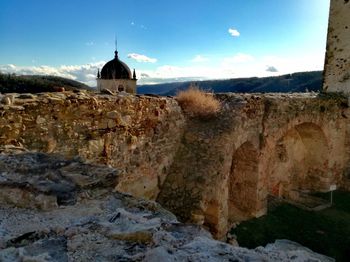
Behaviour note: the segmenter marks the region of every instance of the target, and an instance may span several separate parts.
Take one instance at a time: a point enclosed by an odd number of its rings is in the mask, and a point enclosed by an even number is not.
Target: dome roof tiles
[[[118,58],[118,53],[119,52],[115,51],[115,58],[105,64],[101,71],[101,79],[132,79],[132,74],[128,66]]]

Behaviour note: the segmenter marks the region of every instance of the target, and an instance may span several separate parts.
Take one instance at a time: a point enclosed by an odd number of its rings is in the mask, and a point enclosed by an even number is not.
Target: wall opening
[[[258,166],[258,152],[250,142],[244,142],[235,152],[232,159],[232,163],[229,181],[228,213],[230,221],[239,221],[251,216],[256,211],[257,201]]]
[[[270,195],[286,199],[297,200],[300,192],[305,191],[325,191],[329,186],[330,178],[327,171],[328,165],[328,146],[326,138],[322,130],[318,125],[311,123],[303,123],[289,130],[277,141],[269,162],[268,183],[268,190]]]
[[[123,85],[119,85],[118,88],[119,93],[120,92],[125,91],[124,88],[124,86]]]

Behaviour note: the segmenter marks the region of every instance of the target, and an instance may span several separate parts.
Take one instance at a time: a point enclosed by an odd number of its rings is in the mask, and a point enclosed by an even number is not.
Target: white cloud
[[[229,69],[224,69],[219,67],[201,66],[187,66],[185,67],[168,65],[164,65],[156,68],[153,70],[140,70],[136,72],[141,76],[137,84],[152,84],[164,82],[172,82],[197,80],[216,79],[225,78],[229,78],[234,76],[233,72]]]
[[[210,79],[223,79],[245,77],[259,77],[279,75],[297,72],[319,70],[323,70],[324,53],[315,52],[297,56],[292,54],[284,57],[272,56],[254,57],[248,54],[239,53],[233,56],[225,57],[218,62],[212,62],[208,65],[204,64],[193,64],[190,66],[183,66],[163,65],[147,70],[139,70],[136,68],[137,77],[139,78],[138,84],[150,84],[181,81],[196,81]],[[64,65],[56,67],[50,66],[19,66],[11,64],[5,65],[0,65],[0,72],[7,73],[15,73],[18,75],[31,75],[35,74],[40,75],[54,75],[76,80],[94,87],[96,86],[96,79],[97,70],[102,68],[106,62],[103,61],[94,63],[82,65]],[[279,72],[273,72],[271,64]]]
[[[229,28],[228,31],[231,36],[235,37],[239,37],[240,36],[240,32],[236,29],[232,28]]]
[[[147,27],[143,24],[137,24],[133,21],[129,24],[132,26],[138,26],[136,27],[140,28],[144,30],[147,30]]]
[[[211,79],[224,79],[246,77],[261,77],[281,75],[290,73],[308,71],[323,70],[323,66],[324,54],[315,53],[297,57],[292,55],[287,57],[266,56],[262,57],[254,57],[248,54],[239,53],[233,56],[225,57],[217,63],[214,62],[207,66],[195,64],[191,66],[178,66],[166,65],[158,67],[152,70],[138,70],[137,72],[140,76],[138,84],[152,84],[168,82],[185,81],[195,81]],[[273,68],[279,71],[277,72],[273,72]]]
[[[303,55],[292,55],[284,57],[272,56],[265,56],[260,59],[261,66],[264,66],[266,71],[266,65],[272,65],[276,68],[278,68],[279,74],[285,74],[289,73],[298,72],[318,70],[323,70],[324,62],[324,53],[314,52],[315,53],[310,53]]]
[[[141,78],[149,78],[150,76],[149,75],[145,73],[141,73],[140,77],[141,75]]]
[[[206,57],[201,55],[197,55],[190,61],[196,63],[200,63],[204,62],[209,61],[209,58]]]
[[[86,42],[85,45],[88,46],[93,46],[94,44],[94,42],[90,41],[88,42]]]
[[[18,75],[49,75],[58,76],[79,81],[93,87],[96,86],[96,80],[97,70],[102,68],[105,63],[104,60],[100,62],[82,65],[63,65],[58,67],[46,66],[45,65],[39,66],[18,66],[10,64],[8,65],[0,65],[0,72],[5,73],[14,73]]]
[[[231,64],[244,63],[250,62],[254,61],[254,57],[252,55],[241,53],[239,53],[233,56],[226,57],[223,59],[223,63],[227,65]]]
[[[266,71],[269,72],[277,73],[278,71],[278,69],[276,67],[272,66],[267,66]]]
[[[148,63],[156,63],[157,61],[157,59],[148,57],[147,56],[135,53],[129,53],[127,57],[137,61],[137,62]]]

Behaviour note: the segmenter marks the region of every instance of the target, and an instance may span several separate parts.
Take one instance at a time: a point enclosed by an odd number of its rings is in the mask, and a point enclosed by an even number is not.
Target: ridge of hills
[[[140,85],[137,90],[139,94],[148,94],[167,95],[172,96],[176,95],[179,91],[187,89],[192,84],[196,85],[201,89],[218,93],[228,92],[245,93],[259,92],[263,93],[268,92],[280,92],[284,93],[291,92],[319,91],[322,89],[323,77],[323,71],[311,71],[309,72],[300,72],[296,73],[270,77],[265,77],[257,78],[259,77],[242,78],[219,80],[193,81],[180,82],[151,85]]]
[[[179,91],[187,89],[193,83],[201,89],[217,93],[232,92],[238,93],[267,92],[278,92],[285,93],[292,92],[319,91],[322,89],[323,77],[323,71],[312,71],[310,72],[302,72],[270,77],[260,77],[240,78],[220,80],[190,81],[166,83],[151,85],[140,85],[137,89],[138,94],[152,94],[168,96],[175,96]],[[61,77],[53,76],[31,75],[22,75],[4,74],[0,72],[0,93],[27,93],[56,92],[63,88],[66,90],[94,90],[96,89],[77,81]]]
[[[94,89],[80,82],[62,77],[41,75],[22,75],[6,74],[0,73],[0,93],[31,93],[52,92],[56,92],[62,90],[62,89],[71,91],[76,90],[94,90]]]

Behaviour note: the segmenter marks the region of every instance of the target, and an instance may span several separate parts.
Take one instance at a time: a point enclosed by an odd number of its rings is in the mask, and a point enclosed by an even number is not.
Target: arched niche
[[[125,89],[123,85],[119,85],[118,88],[118,92],[126,91],[125,90]]]
[[[251,142],[245,142],[233,153],[232,162],[229,180],[228,212],[230,221],[239,221],[251,216],[256,211],[257,199],[258,168],[258,153]]]
[[[327,171],[328,167],[328,147],[327,140],[322,129],[317,125],[313,123],[302,123],[288,130],[281,138],[277,140],[273,150],[272,150],[270,160],[268,164],[268,190],[270,195],[286,198],[294,198],[293,194],[298,191],[304,190],[313,191],[325,191],[328,185],[327,183],[329,179]]]

